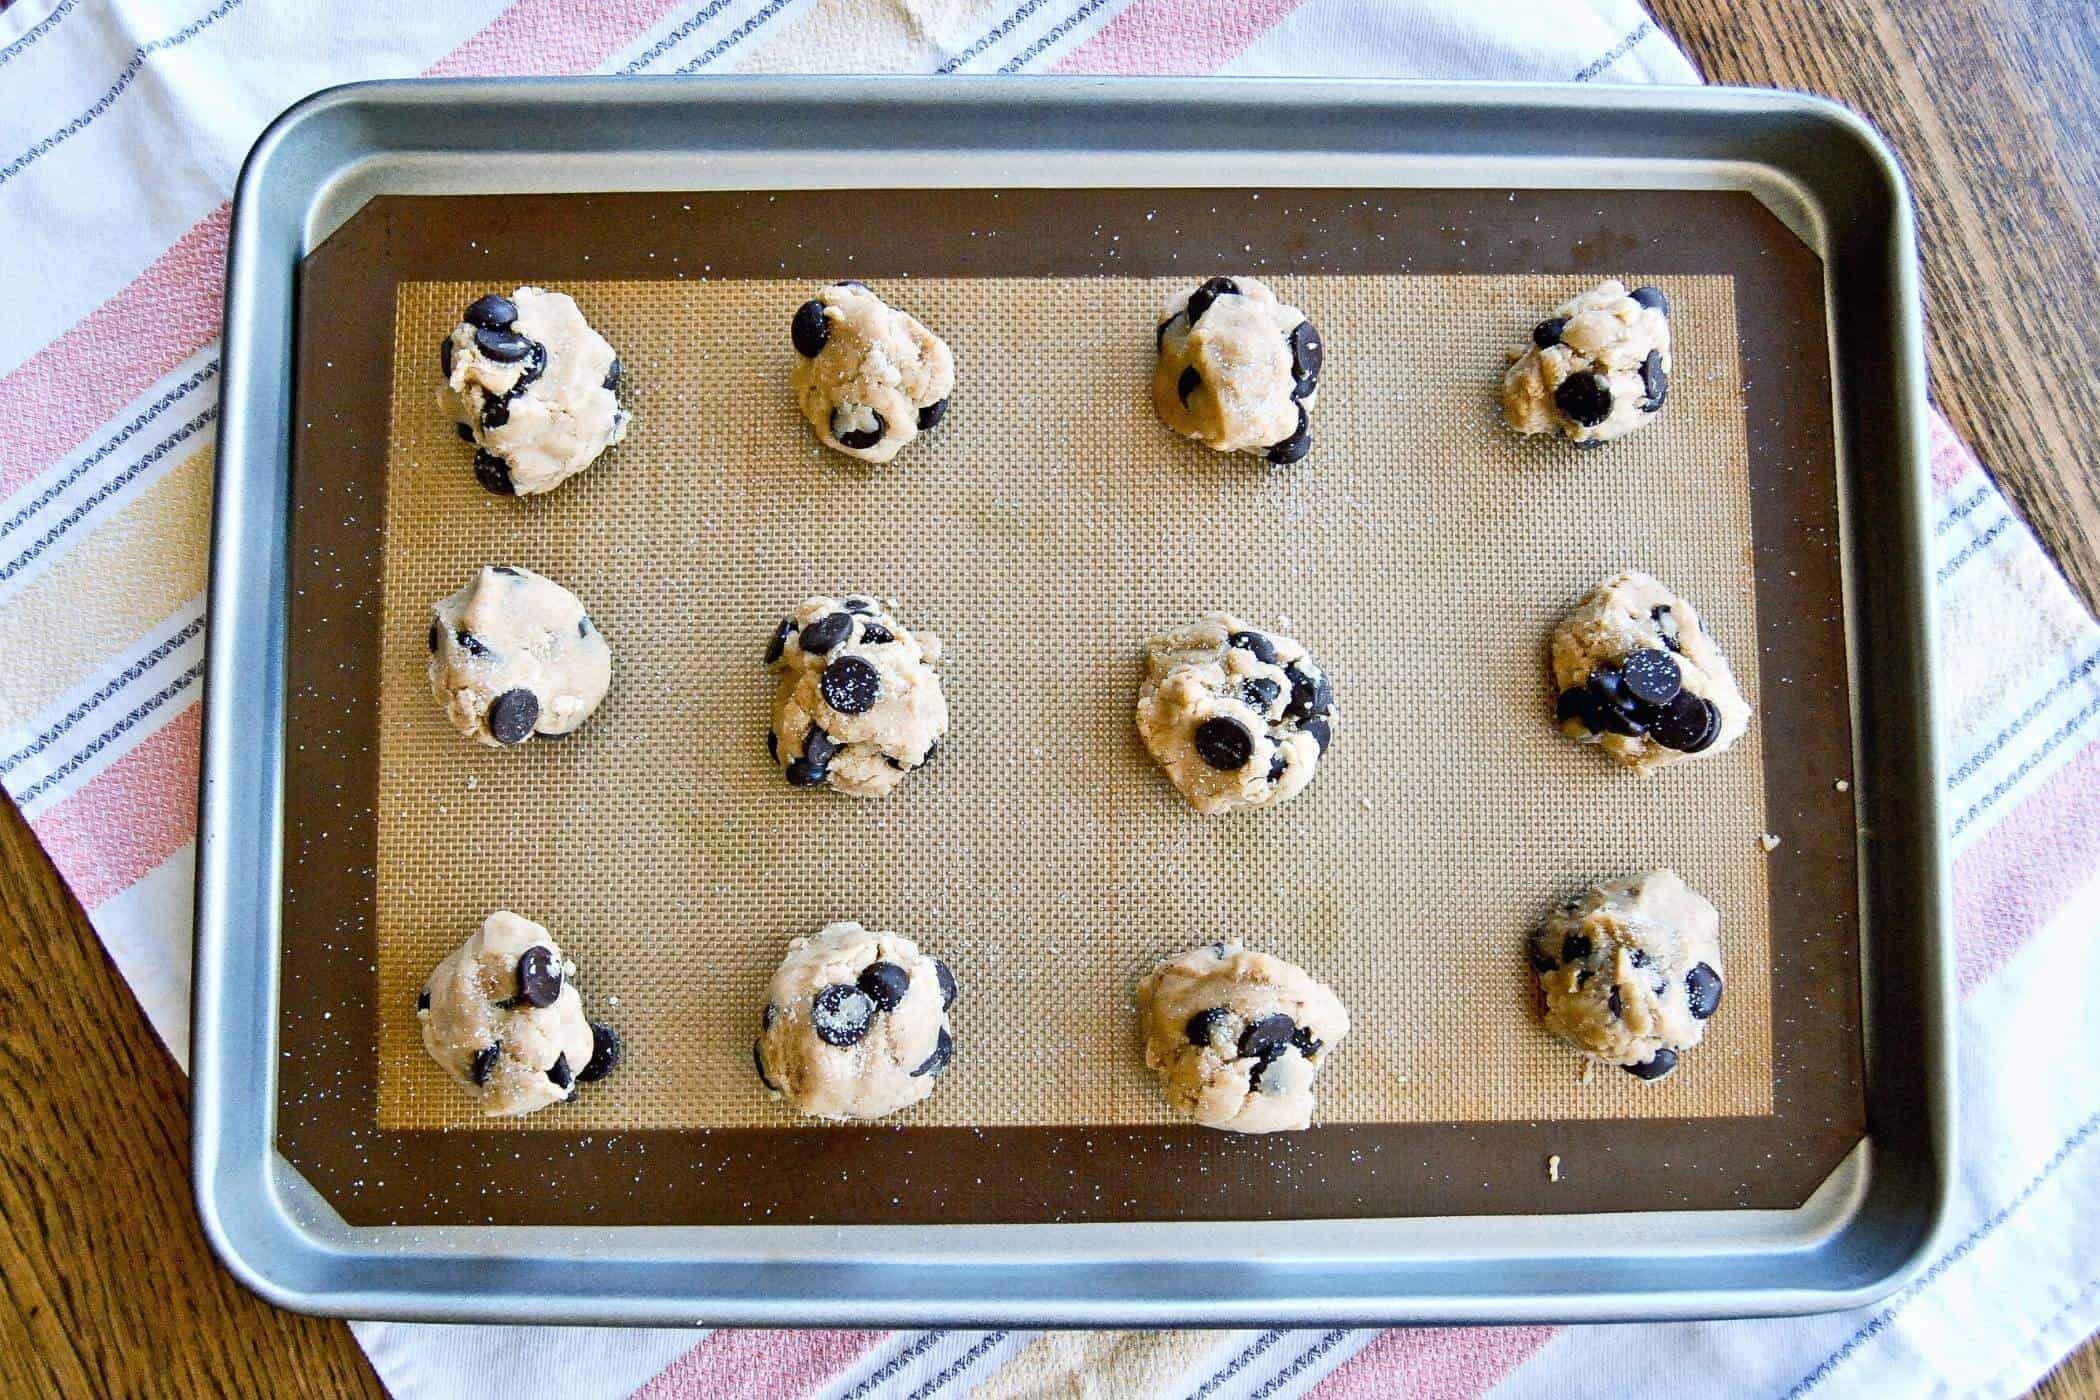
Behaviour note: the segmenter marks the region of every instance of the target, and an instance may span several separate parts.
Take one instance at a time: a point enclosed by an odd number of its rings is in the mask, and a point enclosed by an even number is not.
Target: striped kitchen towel
[[[417,75],[836,71],[1312,74],[1693,82],[1698,75],[1631,0],[603,0],[17,0],[0,18],[0,236],[10,313],[0,327],[0,705],[0,783],[31,821],[172,1052],[185,1058],[204,559],[216,414],[221,266],[238,163],[264,122],[307,92],[351,79]],[[1961,982],[1962,1173],[1945,1251],[1912,1286],[1876,1308],[1815,1319],[1672,1326],[1146,1333],[570,1331],[552,1348],[543,1329],[357,1323],[358,1334],[388,1385],[407,1396],[842,1396],[1580,1394],[1693,1388],[1716,1394],[2016,1394],[2100,1322],[2100,1079],[2061,1069],[2100,1061],[2100,1022],[2087,1001],[2100,967],[2100,634],[1973,458],[1942,429],[1934,441],[1938,573]]]

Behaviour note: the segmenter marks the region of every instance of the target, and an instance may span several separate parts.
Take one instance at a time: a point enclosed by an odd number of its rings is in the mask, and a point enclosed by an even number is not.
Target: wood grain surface
[[[1928,288],[1934,396],[2025,512],[2090,604],[2100,600],[2100,415],[2084,345],[2100,318],[2100,8],[2090,0],[1651,0],[1651,8],[1712,81],[1802,88],[1839,97],[1873,118],[1904,157],[1918,202]],[[0,1054],[13,1070],[0,1081],[0,1395],[237,1394],[367,1395],[381,1390],[344,1324],[291,1317],[251,1298],[211,1261],[190,1207],[185,1083],[12,806],[0,801]],[[2088,1343],[2034,1393],[2049,1400],[2100,1398],[2100,1349]]]

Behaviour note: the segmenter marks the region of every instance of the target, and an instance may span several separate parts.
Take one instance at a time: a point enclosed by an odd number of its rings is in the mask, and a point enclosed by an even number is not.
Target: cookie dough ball
[[[1544,1028],[1590,1058],[1620,1067],[1644,1081],[1661,1079],[1677,1067],[1681,1055],[1700,1042],[1707,1021],[1720,1006],[1724,986],[1716,908],[1672,871],[1657,870],[1639,878],[1607,881],[1557,910],[1532,937],[1529,956],[1542,992]]]
[[[587,324],[576,302],[566,294],[525,286],[506,296],[491,294],[474,301],[441,345],[441,365],[445,378],[440,400],[456,421],[460,435],[475,446],[475,475],[484,487],[499,495],[530,495],[549,491],[588,467],[625,435],[631,415],[618,402],[621,363],[608,342]]]
[[[532,737],[563,738],[583,724],[606,694],[611,674],[611,651],[574,594],[551,579],[523,568],[489,565],[453,595],[435,604],[428,635],[430,688],[461,735],[493,747],[517,745]]]
[[[813,596],[780,622],[767,649],[766,662],[779,679],[766,743],[793,787],[825,785],[856,796],[881,797],[933,757],[949,720],[935,665],[941,657],[941,640],[931,632],[911,632],[895,617],[896,601],[855,595],[842,598]]]
[[[1702,629],[1695,608],[1651,576],[1628,570],[1605,581],[1583,598],[1552,632],[1551,665],[1557,693],[1556,719],[1563,733],[1580,742],[1600,745],[1615,761],[1643,773],[1670,763],[1727,749],[1746,731],[1751,712],[1721,651]]]
[[[1170,302],[1168,317],[1156,328],[1157,361],[1152,398],[1165,425],[1220,452],[1254,452],[1277,464],[1297,463],[1310,449],[1308,412],[1314,406],[1323,356],[1320,334],[1299,309],[1281,303],[1266,285],[1251,277],[1214,277]]]
[[[1200,812],[1219,812],[1271,806],[1297,796],[1312,780],[1336,724],[1333,690],[1328,679],[1296,639],[1255,629],[1231,614],[1220,612],[1147,642],[1147,664],[1137,703],[1137,726],[1143,743],[1177,789]]]
[[[1513,354],[1501,388],[1504,413],[1509,426],[1524,434],[1557,432],[1580,445],[1597,445],[1628,433],[1648,422],[1666,401],[1672,361],[1667,297],[1656,287],[1642,286],[1630,292],[1617,280],[1609,280],[1559,306],[1533,329],[1531,346]]]
[[[590,1023],[572,980],[576,971],[542,925],[500,909],[432,972],[417,1000],[425,1049],[452,1079],[468,1090],[489,1117],[521,1116],[572,1097],[577,1084],[595,1082],[617,1067],[620,1041],[610,1026]]]
[[[1136,992],[1147,1065],[1156,1072],[1169,1103],[1205,1126],[1247,1134],[1308,1128],[1314,1107],[1313,1080],[1332,1048],[1349,1030],[1348,1015],[1332,991],[1295,965],[1232,942],[1203,947],[1162,962],[1140,981]]]
[[[764,1088],[802,1114],[829,1119],[871,1119],[885,1116],[925,1099],[952,1058],[955,1045],[946,1012],[957,996],[957,984],[944,962],[921,951],[911,939],[848,921],[830,924],[811,937],[794,939],[769,986],[753,1057]]]
[[[800,409],[820,440],[830,448],[867,462],[886,463],[921,432],[938,424],[945,413],[954,382],[954,359],[947,345],[910,314],[889,306],[862,282],[848,280],[828,285],[795,312],[790,333],[797,357],[791,380]]]

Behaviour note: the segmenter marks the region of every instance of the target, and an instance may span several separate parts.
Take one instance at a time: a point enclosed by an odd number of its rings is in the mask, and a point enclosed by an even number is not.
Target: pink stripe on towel
[[[1953,864],[1957,973],[1963,997],[1991,977],[2061,910],[2100,866],[2100,741],[2090,743],[2037,789],[2027,795]]]
[[[678,1358],[634,1393],[636,1400],[779,1400],[804,1395],[859,1357],[888,1334],[868,1331],[780,1331],[718,1330]]]
[[[1326,1377],[1308,1393],[1309,1400],[1351,1400],[1401,1396],[1416,1400],[1468,1400],[1486,1393],[1548,1342],[1560,1329],[1550,1327],[1501,1327],[1493,1328],[1405,1328],[1386,1331]]]
[[[195,835],[201,708],[193,703],[85,784],[36,818],[32,825],[40,841],[82,905],[90,909],[121,892],[159,866]]]
[[[427,77],[453,77],[482,75],[537,76],[577,73],[596,68],[676,7],[682,0],[598,0],[580,6],[568,0],[519,0],[493,22],[427,71]]]
[[[1297,9],[1303,0],[1137,0],[1108,23],[1060,58],[1050,70],[1056,73],[1181,75],[1213,73]]]

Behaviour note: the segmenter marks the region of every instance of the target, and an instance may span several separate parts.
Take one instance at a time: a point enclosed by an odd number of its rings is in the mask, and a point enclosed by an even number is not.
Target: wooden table
[[[1650,8],[1712,81],[1796,87],[1837,96],[1870,115],[1903,154],[1916,194],[1925,253],[1934,395],[2051,548],[2091,606],[2100,599],[2100,381],[2083,358],[2100,327],[2100,7],[2077,0],[1654,0]],[[380,1394],[380,1387],[345,1326],[278,1313],[247,1295],[211,1261],[190,1208],[185,1084],[13,807],[0,801],[0,1061],[11,1068],[0,1084],[0,1394],[211,1393]],[[2090,1343],[2040,1389],[2053,1400],[2100,1397],[2100,1349]]]

